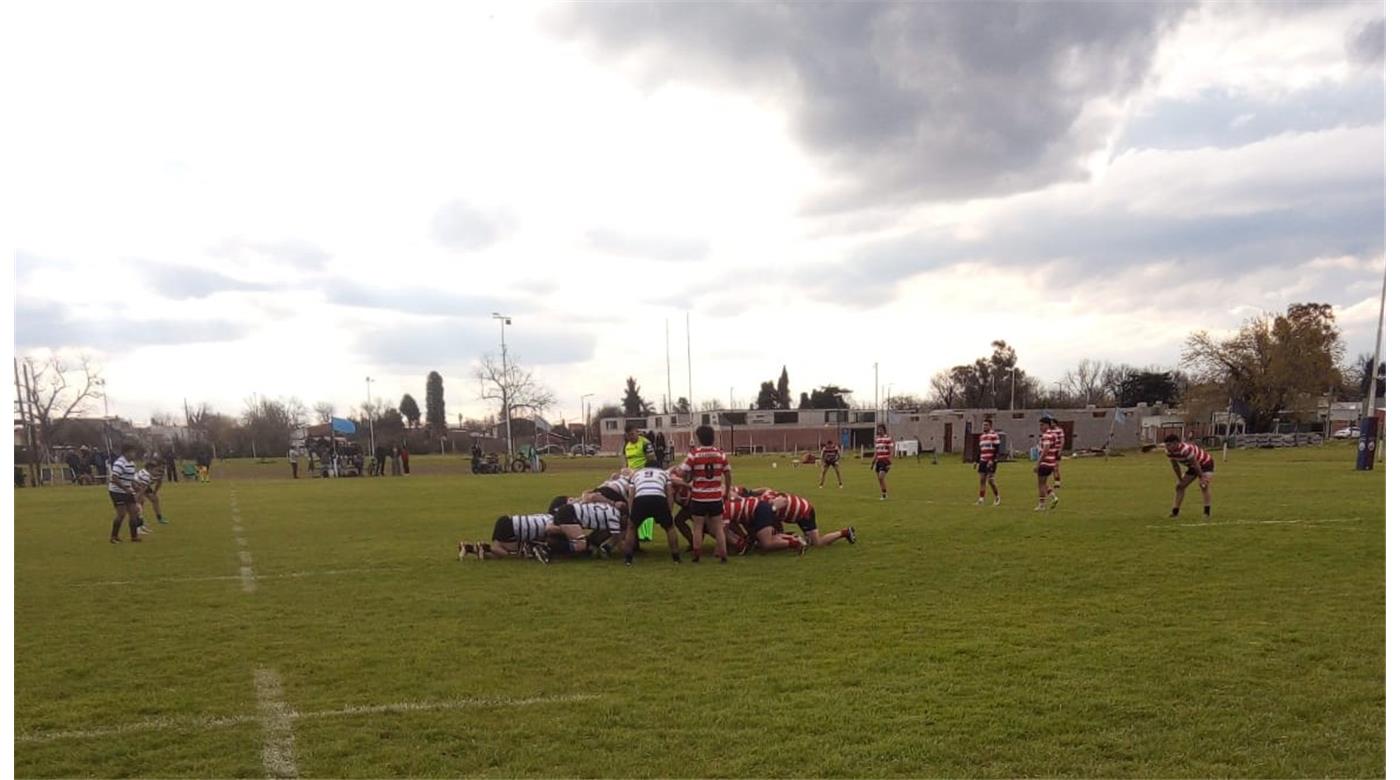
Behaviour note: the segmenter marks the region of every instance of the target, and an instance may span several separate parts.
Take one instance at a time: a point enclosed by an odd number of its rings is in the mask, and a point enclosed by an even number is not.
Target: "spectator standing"
[[[163,460],[165,475],[165,479],[171,482],[178,482],[178,465],[176,455],[172,446],[166,450],[163,456]]]
[[[400,448],[396,445],[391,450],[389,460],[393,476],[402,476],[402,464],[400,458]]]
[[[293,478],[298,480],[299,458],[299,454],[294,446],[293,448],[289,448],[288,457]]]
[[[406,446],[401,446],[399,452],[402,463],[403,472],[406,476],[410,472],[409,459],[409,453]]]

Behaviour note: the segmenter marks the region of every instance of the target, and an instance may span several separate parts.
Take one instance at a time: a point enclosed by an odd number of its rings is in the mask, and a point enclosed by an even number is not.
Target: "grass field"
[[[460,458],[416,459],[410,478],[291,481],[285,463],[219,464],[213,484],[174,483],[163,490],[169,524],[140,545],[106,543],[110,506],[101,487],[19,490],[15,500],[15,769],[20,776],[350,776],[546,775],[613,776],[1377,776],[1384,773],[1384,475],[1352,472],[1353,449],[1239,451],[1219,465],[1214,521],[1204,524],[1194,488],[1180,521],[1168,520],[1172,473],[1163,455],[1067,461],[1060,509],[1033,514],[1034,478],[1025,462],[1003,466],[1003,507],[974,508],[976,476],[969,466],[896,463],[890,502],[878,502],[871,473],[848,461],[847,488],[815,490],[816,470],[758,456],[736,459],[737,481],[791,489],[813,498],[824,530],[855,522],[860,544],[698,565],[671,565],[661,536],[631,570],[618,562],[455,561],[456,540],[487,537],[497,514],[542,510],[554,493],[577,493],[605,474],[606,461],[554,462],[546,475],[467,476]]]

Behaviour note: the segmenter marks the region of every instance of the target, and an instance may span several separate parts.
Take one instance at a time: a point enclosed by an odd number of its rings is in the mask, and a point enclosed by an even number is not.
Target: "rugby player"
[[[680,468],[681,479],[687,483],[690,491],[689,514],[701,525],[701,529],[692,535],[692,561],[699,564],[704,530],[715,538],[715,556],[723,563],[727,562],[727,548],[723,529],[724,501],[730,490],[732,477],[729,461],[723,450],[715,446],[715,431],[710,425],[700,425],[694,433],[699,446],[691,448]]]
[[[844,488],[843,482],[839,468],[839,462],[841,454],[840,448],[832,440],[828,440],[822,447],[822,466],[821,475],[818,487],[823,488],[828,469],[835,470],[839,488]]]
[[[734,526],[741,526],[750,540],[745,549],[757,548],[764,551],[772,551],[792,549],[797,551],[799,555],[805,554],[806,544],[801,538],[783,533],[772,504],[758,496],[740,496],[724,502],[724,517]]]
[[[1035,467],[1037,476],[1039,499],[1035,512],[1047,509],[1047,499],[1049,500],[1048,509],[1054,509],[1060,500],[1048,483],[1055,471],[1058,460],[1057,438],[1052,428],[1053,420],[1047,415],[1040,418],[1039,456]]]
[[[783,493],[767,488],[760,491],[759,496],[770,503],[780,524],[780,531],[783,523],[797,525],[809,545],[818,547],[827,546],[843,538],[851,544],[856,542],[856,533],[852,525],[837,531],[822,534],[818,528],[816,520],[816,510],[808,499],[788,493]]]
[[[979,460],[976,467],[979,477],[979,496],[976,503],[979,507],[984,504],[986,489],[990,485],[994,498],[994,506],[999,506],[1000,498],[995,479],[997,467],[997,457],[1000,445],[1000,434],[994,431],[992,421],[988,419],[984,420],[982,432],[979,438]]]
[[[637,531],[640,524],[650,518],[665,531],[673,563],[680,563],[677,531],[671,512],[671,506],[674,496],[670,472],[659,468],[648,468],[634,470],[628,483],[626,499],[629,507],[624,548],[624,564],[631,567],[637,543]]]
[[[1177,480],[1171,516],[1177,518],[1187,489],[1192,481],[1198,480],[1202,495],[1204,516],[1210,518],[1212,495],[1211,490],[1214,474],[1214,462],[1212,456],[1202,448],[1193,443],[1183,442],[1177,434],[1170,434],[1164,438],[1165,448]]]
[[[1062,487],[1061,470],[1061,463],[1063,459],[1063,451],[1066,441],[1066,435],[1064,430],[1059,421],[1051,416],[1051,429],[1055,436],[1055,460],[1053,476],[1054,476],[1053,488],[1057,490]]]
[[[888,491],[886,481],[886,475],[892,466],[893,440],[887,433],[885,424],[878,424],[876,430],[875,446],[875,455],[872,467],[876,472],[881,491],[881,500],[886,500]]]
[[[550,555],[546,542],[554,517],[548,514],[529,514],[525,515],[503,515],[496,520],[491,540],[472,543],[461,541],[458,547],[458,560],[464,560],[470,556],[479,560],[487,558],[531,557],[542,563],[549,563]]]

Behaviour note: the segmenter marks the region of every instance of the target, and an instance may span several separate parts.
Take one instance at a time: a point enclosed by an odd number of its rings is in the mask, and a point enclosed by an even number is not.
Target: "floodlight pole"
[[[366,416],[369,428],[371,457],[376,457],[376,451],[374,430],[373,423],[373,415],[374,411],[371,400],[371,391],[370,387],[373,380],[368,375],[365,379],[366,383]]]
[[[585,411],[585,400],[595,394],[593,393],[588,393],[580,396],[580,409],[583,427],[583,452],[580,453],[586,455],[586,451],[588,442],[588,429],[589,421]]]
[[[505,326],[511,324],[511,317],[493,311],[492,317],[501,322],[501,352],[502,356],[501,383],[506,438],[507,442],[507,461],[506,466],[508,469],[514,456],[511,419],[512,415],[509,396],[509,379],[507,365],[507,351],[505,337]]]
[[[94,382],[101,387],[104,407],[104,413],[103,417],[104,421],[103,430],[105,447],[108,453],[112,452],[110,440],[110,428],[111,426],[109,412],[105,378],[100,378]]]

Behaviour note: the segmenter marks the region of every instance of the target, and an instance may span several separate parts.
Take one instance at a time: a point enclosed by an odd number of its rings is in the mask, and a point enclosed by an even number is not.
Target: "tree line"
[[[1219,339],[1202,330],[1189,335],[1177,366],[1135,365],[1085,358],[1054,381],[1031,376],[1019,366],[1016,350],[1003,339],[990,342],[990,353],[971,362],[940,370],[931,375],[926,395],[898,394],[883,399],[880,406],[905,411],[978,408],[1015,409],[1157,406],[1186,407],[1194,419],[1207,419],[1211,411],[1233,410],[1245,420],[1250,430],[1267,430],[1281,413],[1313,411],[1318,398],[1351,402],[1367,396],[1374,356],[1362,355],[1348,366],[1331,305],[1323,303],[1294,303],[1283,312],[1263,314],[1246,320],[1235,334]],[[762,380],[755,395],[736,405],[753,410],[784,410],[793,408],[788,369],[783,366],[776,380]],[[628,376],[620,403],[602,406],[590,422],[596,435],[598,419],[609,417],[639,417],[656,414],[656,405],[644,398],[636,379]],[[825,383],[799,395],[797,409],[850,409],[851,389]],[[700,412],[729,408],[721,400],[713,399],[699,403]],[[681,397],[665,412],[691,412],[691,400]],[[1377,396],[1384,396],[1384,360],[1377,378]]]

